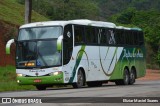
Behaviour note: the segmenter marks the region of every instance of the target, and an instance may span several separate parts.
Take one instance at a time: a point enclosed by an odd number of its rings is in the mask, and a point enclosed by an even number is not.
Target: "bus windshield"
[[[20,29],[18,40],[26,40],[41,39],[54,38],[58,38],[62,33],[62,27],[58,26],[53,26],[55,27],[40,27],[30,28],[26,28]]]
[[[56,66],[61,65],[61,52],[57,51],[57,38],[61,35],[62,31],[61,27],[42,27],[44,28],[39,28],[21,29],[18,39],[17,45],[16,58],[16,63],[17,67],[21,68],[46,67]]]

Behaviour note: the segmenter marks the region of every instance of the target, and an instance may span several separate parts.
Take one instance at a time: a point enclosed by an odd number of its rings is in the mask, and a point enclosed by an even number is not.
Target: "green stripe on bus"
[[[111,64],[112,64],[113,60],[116,55],[118,47],[116,47],[116,49],[114,50],[114,54],[112,58],[110,65],[106,73],[103,67],[102,62],[100,57],[100,65],[101,65],[101,67],[104,73],[106,76],[111,76],[114,70],[110,74],[108,74],[109,69],[110,70]],[[107,54],[105,58],[107,57],[108,53],[109,50],[107,50]],[[108,48],[109,49],[109,48]]]
[[[113,57],[109,66],[108,71],[109,71],[112,64],[113,63],[114,65],[113,61],[116,55],[118,47],[115,48],[117,49],[115,49]]]
[[[72,83],[75,77],[76,73],[76,71],[82,58],[84,52],[85,46],[83,45],[78,53],[78,58],[77,56],[76,61],[73,71],[72,76],[69,81],[69,83]]]

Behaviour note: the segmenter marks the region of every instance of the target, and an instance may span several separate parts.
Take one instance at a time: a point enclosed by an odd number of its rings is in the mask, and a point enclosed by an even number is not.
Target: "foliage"
[[[9,26],[10,25],[4,24],[3,25],[5,26],[4,29],[8,28],[7,29],[6,34],[5,32],[3,36],[3,40],[6,44],[8,40],[16,38],[18,32],[18,28]]]
[[[5,91],[9,91],[13,90],[11,91],[16,90],[14,91],[21,90],[32,90],[36,88],[33,86],[28,85],[30,86],[19,86],[16,81],[16,77],[15,68],[14,66],[7,66],[5,67],[0,67],[0,82],[1,80],[0,85],[0,92]]]
[[[149,63],[155,64],[155,63],[157,60],[157,58],[156,58],[158,54],[158,51],[157,53],[159,46],[160,48],[160,29],[159,31],[160,27],[160,15],[158,10],[154,10],[154,9],[146,11],[142,10],[141,11],[137,10],[134,8],[128,8],[128,9],[112,17],[112,19],[115,23],[122,24],[125,26],[128,25],[128,24],[137,26],[143,29],[145,37],[146,42],[149,44],[150,44],[151,48],[148,50],[147,50],[149,54],[150,49],[152,51],[153,51],[152,57],[150,57],[150,60],[147,60]],[[154,60],[154,63],[153,62]]]
[[[47,17],[52,20],[65,20],[78,19],[82,19],[84,18],[96,20],[98,15],[99,10],[96,3],[91,0],[32,0],[33,4],[32,8],[39,13]],[[19,3],[24,4],[24,0],[18,0]]]
[[[24,23],[24,5],[22,5],[16,2],[18,0],[0,0],[0,21],[5,21],[5,22],[17,25],[20,25]],[[33,11],[32,14],[32,22],[35,21],[37,21],[48,20],[48,19],[41,15],[40,15],[37,13]]]
[[[128,9],[124,11],[117,16],[116,21],[117,23],[126,24],[131,24],[132,22],[132,20],[135,15],[135,8],[128,8]]]

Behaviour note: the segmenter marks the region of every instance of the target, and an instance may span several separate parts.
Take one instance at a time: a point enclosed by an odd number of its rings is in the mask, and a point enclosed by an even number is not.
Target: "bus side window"
[[[130,34],[128,30],[126,30],[125,33],[125,37],[126,43],[125,41],[126,45],[130,45]]]
[[[138,36],[138,32],[136,31],[132,32],[134,33],[134,45],[138,45],[139,40]]]
[[[98,42],[98,36],[96,34],[95,28],[91,26],[86,26],[85,29],[85,35],[86,43],[89,44],[97,44]]]
[[[99,41],[99,43],[102,45],[106,45],[107,41],[107,35],[104,28],[97,28],[96,31],[96,36],[100,37],[99,38],[100,43]]]
[[[102,29],[100,29],[100,34],[101,44],[106,44],[107,40],[107,35],[104,28]]]
[[[136,46],[135,45],[135,38],[134,31],[132,31],[132,45]]]
[[[129,30],[128,33],[128,45],[131,46],[133,45],[133,40],[134,40],[133,36],[132,31]]]
[[[75,24],[74,31],[75,41],[75,45],[77,45],[79,43],[84,43],[84,36],[83,38],[84,32],[84,26],[76,25]]]
[[[141,45],[145,44],[144,43],[143,32],[138,32],[139,34],[138,33],[139,37],[139,41],[138,44]]]
[[[124,46],[126,41],[125,38],[125,34],[123,29],[119,32],[121,32],[120,41],[122,46],[123,45]]]
[[[120,29],[116,29],[115,32],[115,38],[117,45],[121,45],[122,44],[121,39],[122,38],[121,31]]]
[[[98,36],[96,34],[95,28],[93,27],[91,27],[91,37],[92,35],[91,39],[91,43],[96,44],[98,43]]]
[[[107,32],[107,41],[109,45],[115,45],[116,43],[115,37],[115,33],[113,29],[108,29],[106,30]]]

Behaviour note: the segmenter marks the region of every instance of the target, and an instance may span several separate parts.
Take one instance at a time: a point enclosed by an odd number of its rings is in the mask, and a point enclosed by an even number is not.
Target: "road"
[[[10,92],[6,92],[0,93],[0,97],[124,97],[122,98],[129,97],[160,97],[160,80],[150,81],[143,81],[137,80],[135,84],[134,85],[122,86],[117,86],[113,83],[110,83],[101,87],[94,87],[92,88],[86,87],[78,89],[73,89],[72,87],[68,88],[60,88],[58,89],[50,88],[44,91],[37,91],[39,90],[31,91],[22,91]],[[70,103],[65,104],[61,103],[56,104],[54,103],[55,106],[74,105],[72,106],[76,105],[83,106],[83,105],[88,106],[93,106],[96,104],[90,103],[78,103],[74,104]],[[129,103],[121,103],[121,105],[120,104],[116,104],[121,106],[128,104]],[[25,106],[29,106],[29,104],[19,104],[17,105]],[[35,106],[41,106],[41,104],[35,104]],[[13,106],[13,104],[4,104],[6,105]],[[159,104],[160,103],[155,103],[154,106],[156,105],[158,106]],[[145,106],[150,105],[150,103],[145,104]],[[54,104],[47,103],[47,105],[52,105]],[[113,105],[111,102],[110,105]],[[102,104],[100,105],[104,105],[106,104]],[[138,105],[138,103],[135,104]]]

